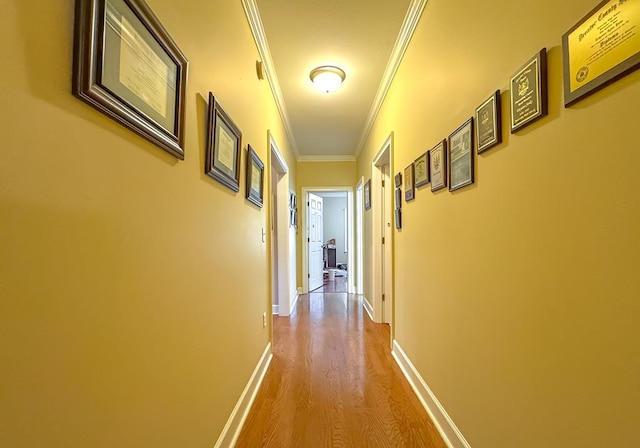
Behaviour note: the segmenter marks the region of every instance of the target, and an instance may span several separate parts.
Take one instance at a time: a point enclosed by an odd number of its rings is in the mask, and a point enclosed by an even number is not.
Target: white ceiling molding
[[[241,0],[261,59],[263,63],[265,75],[270,86],[288,138],[295,157],[298,159],[299,155],[283,97],[275,70],[269,47],[263,26],[258,7],[255,0]]]
[[[371,131],[378,114],[408,46],[428,0],[413,0],[404,19],[400,32],[396,41],[391,55],[367,119],[354,157],[358,158]]]
[[[298,157],[297,161],[300,162],[353,162],[357,159],[352,155],[312,155],[304,156],[305,155]]]

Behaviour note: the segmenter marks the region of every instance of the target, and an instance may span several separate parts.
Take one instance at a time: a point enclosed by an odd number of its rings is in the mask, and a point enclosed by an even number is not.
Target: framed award
[[[542,117],[547,115],[548,109],[547,76],[547,57],[546,48],[543,49],[523,65],[510,79],[511,98],[510,102],[511,108],[511,134],[531,124]]]

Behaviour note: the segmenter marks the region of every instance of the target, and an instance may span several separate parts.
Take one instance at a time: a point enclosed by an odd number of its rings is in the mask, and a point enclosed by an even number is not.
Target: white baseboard
[[[272,305],[272,314],[277,315],[279,314],[279,305]]]
[[[392,354],[397,363],[415,392],[423,406],[426,410],[445,443],[450,448],[471,448],[464,437],[441,404],[433,393],[395,339],[393,345]]]
[[[302,287],[298,287],[297,289],[297,293],[298,295],[303,294],[303,289]]]
[[[297,305],[299,297],[299,295],[297,292],[292,302],[290,310],[292,314],[295,309],[295,308]]]
[[[375,322],[373,316],[373,308],[365,296],[362,296],[363,305],[365,310],[369,316],[371,320]]]
[[[271,343],[269,343],[266,348],[253,373],[243,391],[216,443],[214,448],[231,448],[235,446],[240,433],[254,400],[269,366],[273,356],[271,352]]]

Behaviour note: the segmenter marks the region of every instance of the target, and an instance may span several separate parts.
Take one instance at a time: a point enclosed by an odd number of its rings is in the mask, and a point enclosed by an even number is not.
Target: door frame
[[[301,207],[301,228],[303,232],[301,236],[302,257],[302,289],[303,293],[309,293],[308,286],[309,286],[308,279],[309,272],[308,263],[308,242],[306,241],[308,237],[308,215],[308,201],[309,203],[308,193],[321,192],[347,192],[347,230],[349,238],[347,244],[348,255],[347,260],[347,264],[350,270],[354,264],[354,251],[353,212],[354,194],[353,187],[347,186],[325,187],[301,187],[301,196],[303,199]],[[355,293],[354,275],[347,275],[347,289],[348,293]]]
[[[356,258],[355,262],[356,278],[356,294],[363,295],[364,293],[363,266],[364,257],[363,250],[363,229],[364,211],[363,204],[363,191],[364,177],[361,177],[356,187],[356,213],[355,238],[356,252],[355,256]]]
[[[395,233],[393,227],[389,233],[389,241],[385,241],[386,250],[382,246],[381,236],[383,232],[382,224],[383,218],[381,211],[383,209],[381,201],[385,201],[386,207],[384,207],[385,214],[384,221],[392,223],[392,210],[394,186],[392,185],[394,168],[393,163],[393,131],[383,144],[372,162],[372,172],[371,223],[372,227],[371,238],[372,258],[371,269],[372,289],[372,303],[374,322],[382,322],[383,310],[382,294],[385,293],[385,299],[390,301],[390,318],[386,319],[391,326],[391,335],[393,340],[395,327],[394,266],[393,258]],[[389,171],[389,185],[382,191],[382,175],[381,166],[387,166]],[[385,283],[385,291],[382,291],[382,282],[378,273],[382,271],[383,262],[385,267],[385,276],[389,281]],[[385,196],[381,197],[384,190]]]

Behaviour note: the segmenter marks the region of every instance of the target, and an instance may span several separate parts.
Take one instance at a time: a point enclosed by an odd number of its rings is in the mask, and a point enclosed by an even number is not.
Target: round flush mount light
[[[340,68],[333,66],[321,66],[314,69],[310,73],[310,78],[314,85],[320,90],[327,93],[333,92],[339,88],[346,76],[345,72]]]

